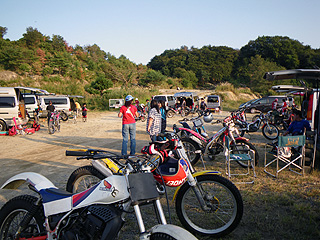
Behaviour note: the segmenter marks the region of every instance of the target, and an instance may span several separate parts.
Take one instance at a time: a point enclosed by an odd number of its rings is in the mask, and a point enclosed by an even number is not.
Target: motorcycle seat
[[[55,188],[47,188],[49,189],[45,189],[45,192],[48,194],[53,195],[57,195],[61,196],[68,197],[74,194],[73,193],[68,192],[64,190]]]

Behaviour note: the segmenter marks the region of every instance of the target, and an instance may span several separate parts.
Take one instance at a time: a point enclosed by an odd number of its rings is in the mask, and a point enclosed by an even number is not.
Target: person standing
[[[282,104],[282,115],[284,115],[287,109],[287,104],[286,99],[282,99],[283,103]]]
[[[80,114],[81,107],[80,103],[76,101],[75,103],[76,109],[76,113],[78,117]]]
[[[204,98],[201,98],[200,109],[200,110],[205,111],[207,109],[207,105],[204,100]]]
[[[84,103],[82,108],[82,112],[83,122],[86,122],[87,120],[87,112],[88,110],[86,106],[86,103]]]
[[[272,110],[277,110],[278,100],[278,98],[274,98],[276,99],[272,102]]]
[[[165,102],[162,100],[160,100],[160,105],[161,121],[161,131],[159,132],[164,133],[166,129],[166,115]]]
[[[151,108],[148,114],[146,129],[152,141],[153,142],[157,140],[157,136],[161,131],[161,115],[158,102],[157,100],[153,99],[151,102],[150,106]]]
[[[127,149],[129,137],[130,135],[130,155],[134,155],[135,154],[136,142],[135,138],[136,134],[136,124],[135,117],[138,117],[138,113],[136,107],[132,105],[133,98],[131,95],[127,95],[125,99],[125,103],[120,109],[120,113],[119,111],[118,117],[122,117],[122,135],[123,137],[121,154],[123,155],[127,155]]]
[[[52,101],[49,101],[49,104],[46,109],[47,111],[47,116],[48,120],[47,118],[48,125],[49,127],[49,123],[51,115],[54,111],[55,109],[54,104],[53,106]]]

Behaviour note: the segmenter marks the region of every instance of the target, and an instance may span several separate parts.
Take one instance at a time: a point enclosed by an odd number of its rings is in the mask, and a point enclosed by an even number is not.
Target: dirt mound
[[[10,80],[19,78],[19,75],[14,72],[10,71],[0,71],[0,80],[8,81]]]

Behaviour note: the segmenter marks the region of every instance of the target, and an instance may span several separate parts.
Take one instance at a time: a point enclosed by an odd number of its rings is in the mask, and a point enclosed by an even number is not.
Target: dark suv
[[[246,106],[246,112],[254,113],[258,111],[265,113],[271,110],[272,110],[272,103],[277,97],[278,101],[278,109],[281,105],[282,106],[283,101],[281,100],[286,99],[286,96],[280,95],[282,96],[271,96],[263,97],[252,102]]]

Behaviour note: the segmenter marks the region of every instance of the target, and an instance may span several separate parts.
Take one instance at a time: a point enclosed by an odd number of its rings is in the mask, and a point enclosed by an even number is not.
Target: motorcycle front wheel
[[[73,193],[78,193],[86,190],[93,186],[99,182],[106,177],[100,172],[92,166],[84,166],[75,170],[70,176],[67,182],[66,189],[66,191]]]
[[[174,116],[175,112],[171,110],[169,110],[166,115],[168,119],[169,118],[172,118]]]
[[[54,134],[55,130],[54,122],[53,121],[49,121],[48,130],[49,130],[49,134]]]
[[[274,124],[268,123],[269,124],[265,124],[262,128],[262,130],[263,136],[269,140],[274,140],[278,138],[279,134],[279,130]]]
[[[205,206],[201,206],[193,188],[186,182],[180,189],[177,196],[176,203],[175,202],[177,215],[181,223],[186,229],[192,233],[214,237],[222,237],[233,231],[239,224],[243,214],[243,203],[241,195],[239,191],[231,181],[218,175],[203,175],[196,177],[197,183],[196,187],[201,191],[201,196],[205,202]]]
[[[26,195],[22,195],[14,198],[9,201],[4,205],[0,211],[0,240],[15,239],[15,235],[18,231],[19,225],[24,218],[27,213],[29,213],[37,200],[37,198],[32,196]],[[36,210],[36,212],[30,222],[28,223],[26,228],[22,229],[19,240],[21,238],[30,239],[44,232],[44,220],[43,209]]]

